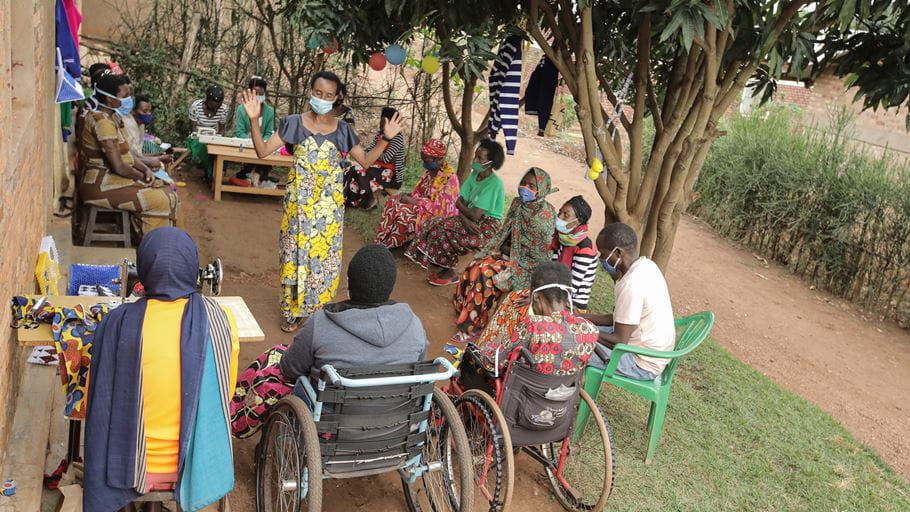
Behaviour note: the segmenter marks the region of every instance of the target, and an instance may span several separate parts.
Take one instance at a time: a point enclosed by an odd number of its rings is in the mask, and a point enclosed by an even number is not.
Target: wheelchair
[[[548,481],[558,502],[568,511],[603,510],[615,480],[615,448],[611,430],[600,408],[582,388],[583,370],[571,375],[547,375],[536,371],[534,356],[526,347],[517,347],[505,356],[505,370],[497,373],[487,371],[477,347],[470,344],[462,352],[450,345],[445,350],[455,355],[459,373],[444,390],[451,396],[471,442],[473,479],[479,493],[478,502],[488,503],[490,512],[508,511],[514,486],[515,457],[523,452],[542,465]],[[596,427],[576,430],[578,407],[582,400],[589,408]]]
[[[350,478],[399,471],[408,509],[412,511],[472,511],[474,496],[469,441],[452,401],[434,384],[457,375],[457,369],[444,357],[432,361],[339,370],[325,364],[311,380],[305,376],[298,379],[293,393],[284,398],[269,412],[256,451],[256,512],[316,512],[322,510],[322,479]]]

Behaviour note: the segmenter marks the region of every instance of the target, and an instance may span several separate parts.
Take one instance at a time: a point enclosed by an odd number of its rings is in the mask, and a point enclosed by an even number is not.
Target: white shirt
[[[639,257],[615,285],[615,304],[613,316],[614,323],[638,326],[633,332],[629,341],[629,345],[664,351],[674,351],[676,337],[673,311],[665,278],[657,265],[647,257]],[[670,360],[633,354],[636,363],[642,369],[659,375]]]

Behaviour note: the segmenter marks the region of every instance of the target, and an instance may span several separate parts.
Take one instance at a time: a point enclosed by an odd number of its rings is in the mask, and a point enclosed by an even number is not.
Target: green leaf
[[[841,31],[846,31],[850,26],[856,11],[856,0],[844,0],[844,1],[839,14],[839,23]]]
[[[690,16],[686,15],[684,20],[682,24],[682,38],[683,44],[687,51],[692,49],[691,48],[694,37],[696,29],[696,25],[694,20]]]
[[[673,36],[680,27],[684,20],[683,19],[684,13],[681,11],[676,11],[671,19],[670,23],[667,26],[662,33],[660,37],[660,42],[663,42]]]

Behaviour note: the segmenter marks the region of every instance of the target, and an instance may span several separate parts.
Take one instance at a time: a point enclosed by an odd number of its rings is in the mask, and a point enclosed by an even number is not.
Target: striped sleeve
[[[577,309],[587,309],[596,273],[598,263],[598,259],[596,253],[584,251],[580,251],[574,255],[571,268],[572,276],[573,304]]]
[[[391,142],[388,149],[394,157],[395,169],[395,181],[398,185],[400,187],[403,183],[405,168],[405,148],[403,135],[399,133]]]

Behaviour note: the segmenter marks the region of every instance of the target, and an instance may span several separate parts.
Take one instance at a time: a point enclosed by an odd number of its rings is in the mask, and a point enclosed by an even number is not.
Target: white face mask
[[[261,102],[267,101],[266,100],[266,95],[258,95],[256,96],[255,97],[256,101]]]
[[[534,311],[533,306],[533,302],[534,294],[540,291],[553,288],[557,288],[562,290],[566,292],[568,297],[569,307],[571,313],[574,314],[574,308],[572,302],[572,291],[571,287],[556,283],[555,283],[542,286],[533,290],[530,295],[530,301],[529,314],[532,316],[538,316]]]

